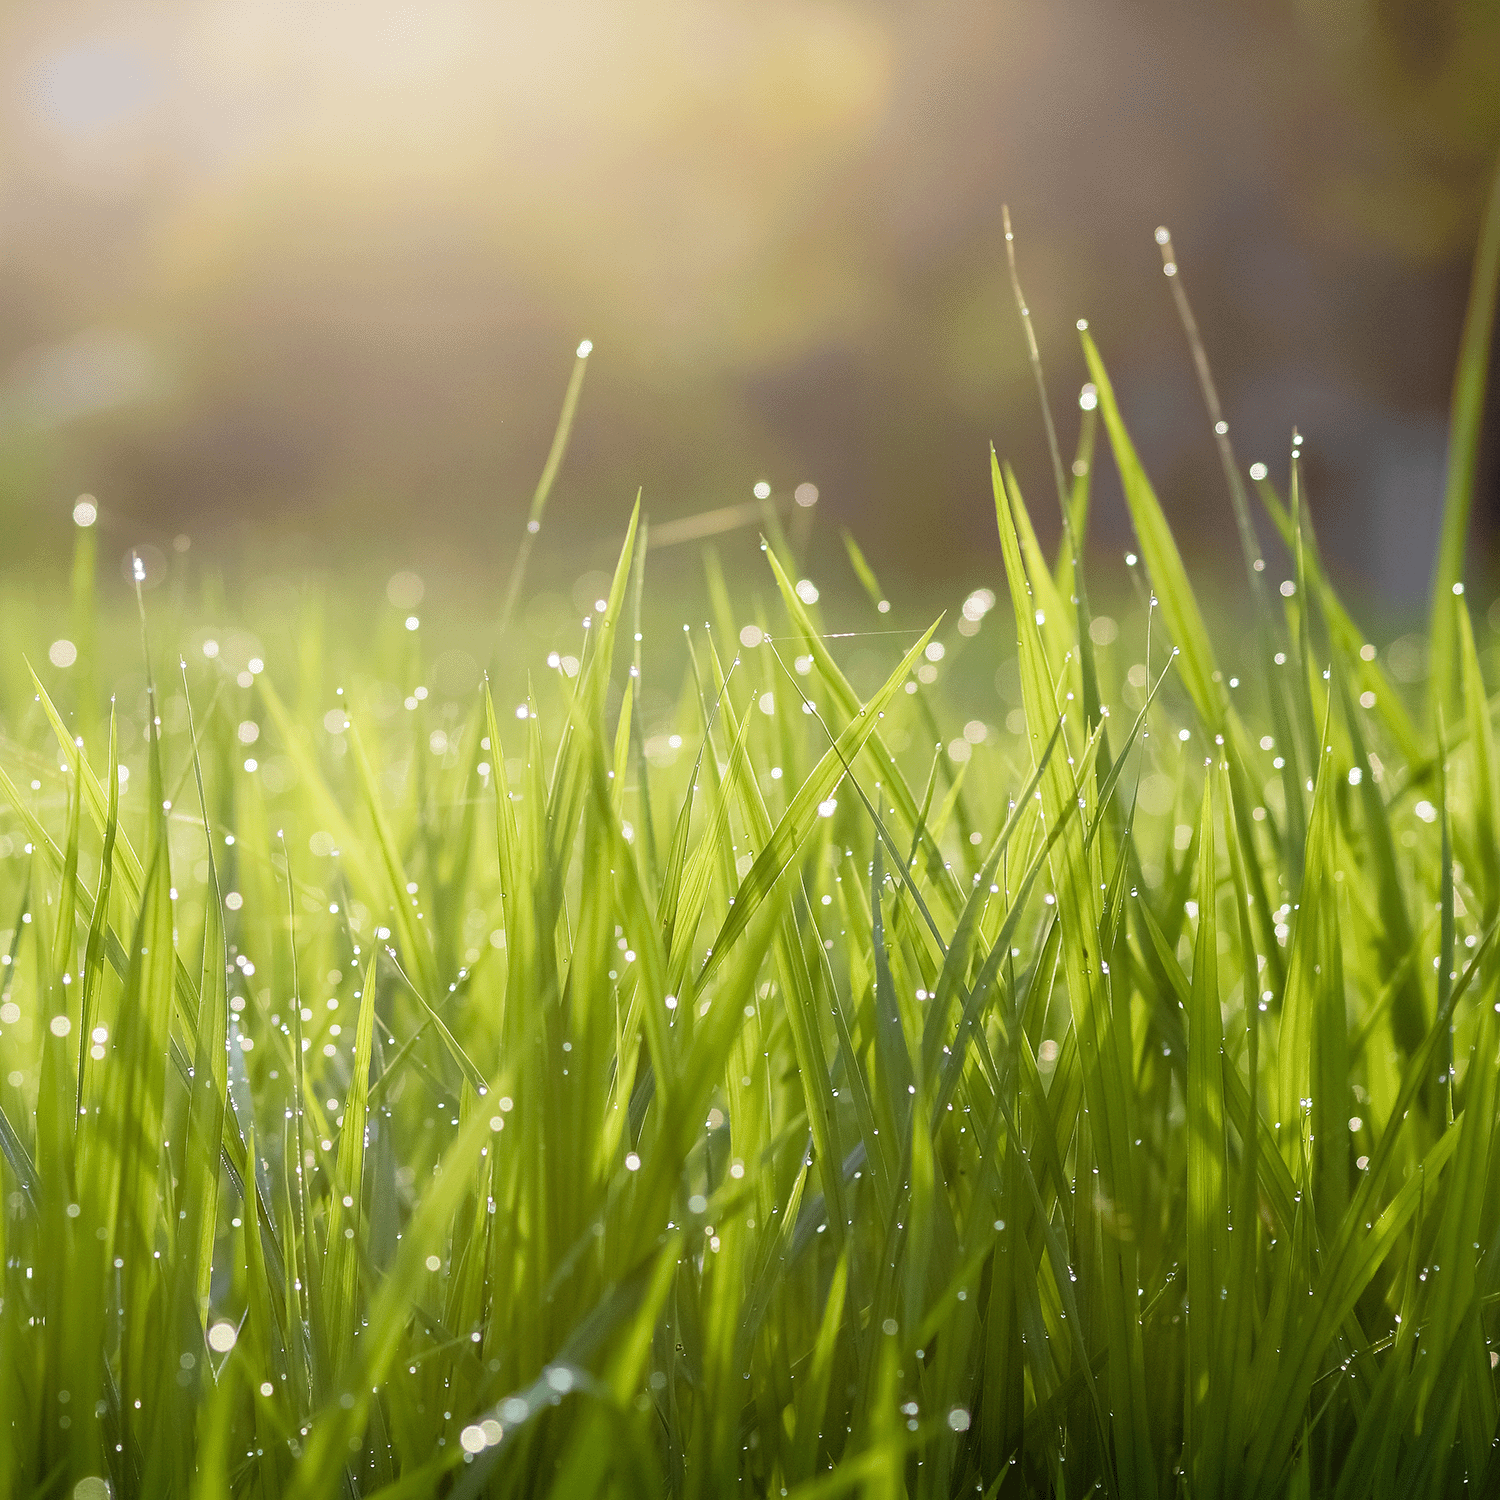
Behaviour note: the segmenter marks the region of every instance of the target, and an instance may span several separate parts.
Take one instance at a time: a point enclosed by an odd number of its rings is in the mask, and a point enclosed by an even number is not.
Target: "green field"
[[[1461,583],[1500,240],[1499,207],[1482,244],[1455,398],[1447,514],[1427,640],[1377,652],[1326,583],[1294,453],[1289,486],[1245,481],[1225,438],[1225,514],[1244,542],[1248,628],[1201,607],[1086,335],[1094,391],[1071,472],[1056,463],[1064,541],[1044,555],[1014,476],[992,466],[1004,576],[920,629],[903,628],[859,554],[837,610],[768,511],[762,573],[732,587],[708,556],[709,624],[687,631],[654,586],[638,511],[604,598],[548,650],[524,615],[442,651],[408,610],[307,603],[294,625],[239,612],[183,562],[174,589],[145,594],[138,635],[118,584],[95,595],[95,529],[79,525],[73,586],[32,618],[62,644],[30,674],[8,647],[0,768],[0,1191],[0,1495],[401,1496],[1493,1495],[1500,1492],[1500,1185],[1495,1138],[1500,1017],[1500,778],[1485,671],[1498,650]],[[1083,578],[1096,422],[1125,486],[1139,553],[1089,566],[1121,585],[1111,614],[1091,614]]]

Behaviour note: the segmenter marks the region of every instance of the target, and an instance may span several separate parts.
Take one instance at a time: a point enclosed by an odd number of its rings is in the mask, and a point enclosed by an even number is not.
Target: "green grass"
[[[303,620],[263,670],[211,591],[153,604],[142,651],[159,682],[126,681],[107,713],[121,617],[93,600],[93,532],[79,531],[71,635],[90,646],[75,667],[7,681],[0,913],[7,932],[0,1025],[0,1494],[168,1496],[998,1495],[1496,1494],[1500,1177],[1496,1162],[1500,785],[1482,657],[1447,551],[1440,569],[1430,701],[1410,706],[1327,583],[1300,488],[1261,496],[1293,562],[1273,593],[1227,442],[1254,619],[1222,654],[1123,425],[1098,350],[1084,337],[1104,427],[1140,539],[1120,619],[1091,616],[1084,587],[1092,417],[1070,483],[1056,464],[1065,545],[1044,557],[1013,475],[992,469],[1004,574],[992,616],[904,631],[865,603],[828,622],[774,527],[761,576],[736,599],[709,558],[710,625],[667,648],[636,522],[576,659],[552,669],[518,626],[495,659],[508,696],[416,691],[438,667],[419,632]],[[1470,334],[1459,379],[1451,514],[1467,506],[1487,340]],[[1017,642],[1006,725],[982,725],[964,672],[1008,660]],[[1500,256],[1495,232],[1475,273],[1482,309]],[[882,591],[854,544],[849,555],[873,605]]]

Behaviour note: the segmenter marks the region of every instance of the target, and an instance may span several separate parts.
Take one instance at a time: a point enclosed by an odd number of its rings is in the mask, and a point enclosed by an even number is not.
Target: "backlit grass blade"
[[[1361,692],[1372,694],[1374,713],[1396,740],[1408,762],[1417,766],[1427,759],[1422,741],[1400,694],[1386,674],[1377,655],[1324,575],[1316,540],[1304,519],[1302,531],[1302,566],[1309,584],[1316,594],[1332,643],[1343,655],[1350,672],[1360,684]],[[1296,531],[1292,518],[1269,479],[1258,481],[1257,490],[1288,551],[1296,547]]]
[[[112,1140],[117,1166],[110,1176],[115,1192],[112,1256],[121,1262],[122,1338],[120,1386],[129,1413],[132,1401],[155,1402],[161,1350],[150,1312],[161,1288],[155,1252],[159,1233],[173,1241],[175,1226],[163,1216],[159,1182],[163,1149],[165,1096],[174,963],[172,894],[159,739],[153,732],[148,739],[150,804],[148,856],[143,874],[141,904],[132,937],[117,1030],[112,1037],[102,1113],[102,1138]],[[127,1416],[126,1425],[143,1442],[141,1424]]]
[[[504,639],[519,600],[529,558],[535,538],[541,527],[547,502],[567,449],[589,355],[592,351],[592,341],[585,340],[578,346],[550,448],[530,504],[525,534],[519,544],[500,612],[499,636]]]
[[[1100,701],[1083,561],[1089,487],[1089,472],[1094,436],[1093,408],[1086,410],[1071,491],[1063,467],[1061,452],[1046,387],[1039,347],[1029,309],[1020,284],[1014,240],[1008,209],[1002,206],[1008,267],[1013,297],[1025,334],[1030,365],[1045,429],[1062,522],[1062,541],[1056,573],[1058,601],[1072,599],[1076,624],[1075,641],[1078,653],[1086,723],[1091,731],[1099,719]],[[1046,567],[1031,566],[1033,578],[1039,580]],[[1109,746],[1105,740],[1105,763],[1109,758]]]
[[[193,1316],[201,1322],[208,1309],[219,1193],[219,1166],[228,1094],[228,959],[213,825],[194,735],[194,770],[205,837],[206,872],[200,985],[192,1082],[187,1108],[184,1202],[185,1223],[192,1248],[182,1272],[184,1287],[191,1290]],[[192,735],[191,702],[184,673],[184,697]]]
[[[616,632],[624,608],[640,517],[640,500],[638,495],[602,614],[594,621],[579,678],[578,697],[587,715],[588,730],[582,731],[572,715],[563,726],[546,807],[546,844],[545,869],[549,877],[544,896],[550,906],[560,898],[561,876],[587,793],[590,751],[587,743],[601,717],[608,684]]]
[[[84,961],[80,975],[80,1044],[78,1053],[77,1108],[81,1112],[86,1108],[85,1101],[88,1045],[94,1026],[94,1015],[103,974],[105,943],[114,861],[114,851],[118,829],[119,755],[116,714],[111,704],[107,774],[109,793],[103,835],[99,878],[85,948]],[[80,797],[84,781],[84,773],[81,765],[79,771]]]
[[[1224,1480],[1223,1423],[1215,1411],[1213,1385],[1217,1349],[1228,1310],[1223,1305],[1228,1285],[1227,1247],[1228,1193],[1223,1086],[1224,1044],[1220,1006],[1213,778],[1206,779],[1199,821],[1198,919],[1187,1025],[1187,1385],[1187,1443],[1196,1483],[1205,1495],[1218,1493]]]
[[[389,955],[392,963],[426,1016],[420,1029],[424,1030],[429,1026],[436,1030],[444,1045],[467,1083],[476,1090],[484,1086],[484,1075],[468,1056],[464,1049],[436,1009],[412,982],[400,965],[398,956],[391,950]]]
[[[39,1189],[36,1165],[31,1150],[4,1108],[0,1105],[0,1148],[26,1205],[34,1214],[37,1210]],[[13,926],[4,978],[0,985],[0,999],[8,998],[17,969],[17,960],[22,936],[26,929],[23,920],[30,910],[30,880],[28,876]]]
[[[1264,564],[1230,435],[1205,347],[1186,292],[1179,256],[1168,229],[1160,226],[1154,235],[1162,256],[1164,272],[1187,339],[1209,419],[1212,424],[1220,462],[1230,496],[1249,582],[1259,618],[1264,620],[1267,604],[1263,584]]]
[[[1215,1439],[1224,1468],[1232,1476],[1241,1461],[1246,1439],[1247,1414],[1242,1396],[1253,1357],[1258,1312],[1257,1297],[1261,1149],[1259,955],[1256,951],[1249,890],[1242,863],[1242,846],[1226,825],[1234,817],[1232,799],[1222,800],[1242,970],[1241,999],[1244,1033],[1244,1070],[1248,1092],[1236,1120],[1239,1158],[1232,1188],[1231,1232],[1234,1236],[1229,1255],[1215,1372],[1216,1400],[1211,1419],[1219,1424]],[[1238,1070],[1224,1059],[1219,1078],[1238,1082]],[[1220,783],[1227,788],[1227,772]]]
[[[1451,606],[1457,622],[1460,679],[1468,726],[1468,753],[1471,781],[1470,790],[1472,845],[1479,867],[1485,923],[1493,919],[1500,908],[1500,793],[1492,722],[1469,614],[1462,598],[1454,599]]]
[[[96,827],[102,833],[107,827],[110,792],[100,784],[97,774],[84,759],[80,772],[82,793]],[[31,676],[34,692],[65,754],[74,743],[74,737],[41,681],[32,670]],[[143,867],[128,838],[121,832],[118,841],[121,873],[131,899],[136,900],[140,898]]]
[[[1086,360],[1097,388],[1101,410],[1143,556],[1163,612],[1165,623],[1182,658],[1179,667],[1183,681],[1205,726],[1218,729],[1224,717],[1224,692],[1202,614],[1172,534],[1124,425],[1104,364],[1089,333],[1081,334]]]
[[[815,1150],[815,1164],[822,1186],[836,1245],[843,1243],[847,1226],[842,1187],[842,1139],[825,1057],[819,1012],[803,952],[790,916],[783,918],[776,940],[776,969],[786,1001],[786,1014]]]
[[[1097,395],[1091,391],[1080,394],[1082,417],[1072,470],[1073,477],[1068,504],[1071,533],[1082,550],[1087,534],[1097,433]],[[1054,570],[1059,595],[1066,598],[1073,595],[1073,554],[1068,532],[1064,529]]]
[[[437,980],[435,958],[423,925],[416,920],[415,903],[408,890],[410,883],[377,787],[375,774],[358,728],[351,722],[345,731],[365,808],[374,830],[376,844],[385,877],[383,895],[402,953],[414,972],[418,984],[429,993],[435,989]]]
[[[376,995],[375,961],[372,957],[364,977],[350,1081],[345,1100],[338,1144],[335,1192],[328,1211],[327,1253],[322,1272],[325,1287],[323,1300],[330,1322],[330,1343],[333,1369],[339,1377],[350,1367],[357,1328],[359,1240],[363,1228],[367,1115]]]
[[[1443,1134],[1443,1141],[1458,1140],[1448,1176],[1447,1193],[1432,1249],[1434,1285],[1428,1287],[1429,1307],[1418,1374],[1417,1425],[1421,1428],[1444,1364],[1462,1360],[1461,1336],[1473,1313],[1478,1255],[1486,1197],[1492,1187],[1492,1162],[1496,1121],[1497,1033],[1492,996],[1497,993],[1493,978],[1487,975],[1478,992],[1477,1025],[1465,1075],[1462,1112],[1454,1126]]]
[[[522,855],[519,845],[519,835],[505,763],[504,747],[498,728],[490,686],[487,680],[484,686],[484,709],[492,760],[496,802],[496,826],[498,864],[501,886],[501,901],[507,919],[513,916],[522,886]]]
[[[44,1000],[39,1018],[45,1022],[36,1110],[37,1159],[55,1164],[49,1180],[53,1195],[71,1196],[74,1176],[71,1146],[74,1114],[71,1083],[78,1067],[74,1050],[80,1040],[74,1029],[71,998],[76,937],[75,923],[79,846],[80,782],[75,769],[69,778],[67,797],[67,829],[64,839],[64,863],[52,931],[38,933],[38,986]],[[50,1226],[55,1243],[49,1247],[49,1257],[60,1262],[65,1257],[56,1220],[61,1204],[55,1204]],[[50,1322],[59,1322],[59,1309],[54,1309]],[[79,757],[76,749],[71,763],[75,768]],[[43,946],[50,944],[50,953],[43,955]]]
[[[851,532],[846,527],[842,532],[843,541],[854,573],[871,601],[881,613],[886,613],[890,607],[886,596]]]
[[[726,763],[725,777],[715,789],[709,820],[696,848],[684,867],[680,891],[674,913],[670,973],[674,981],[687,973],[691,958],[690,949],[718,874],[715,867],[730,837],[730,812],[734,793],[732,784],[737,778],[748,751],[748,736],[751,720],[748,713],[742,722]]]
[[[812,658],[820,679],[826,684],[836,707],[848,719],[859,713],[860,700],[833,658],[774,549],[767,547],[766,555],[788,614]],[[881,784],[909,828],[918,828],[919,820],[917,801],[906,778],[877,731],[868,738],[867,745]],[[951,889],[941,886],[940,891],[952,915],[958,910]],[[918,644],[923,648],[937,627],[936,622]],[[929,843],[930,852],[941,863],[941,852]]]
[[[1009,464],[1004,464],[1002,471],[1020,548],[1033,598],[1035,620],[1048,651],[1048,656],[1053,674],[1066,669],[1070,680],[1074,680],[1073,662],[1078,646],[1073,610],[1064,608],[1063,600],[1057,592],[1014,473]]]
[[[1325,754],[1315,789],[1309,828],[1306,875],[1292,938],[1279,1037],[1279,1082],[1276,1106],[1284,1156],[1290,1164],[1302,1131],[1312,1134],[1320,1167],[1316,1178],[1320,1220],[1329,1229],[1341,1219],[1347,1191],[1348,1092],[1347,1037],[1343,995],[1336,872],[1337,858],[1332,754]]]
[[[1353,701],[1345,671],[1335,668],[1336,684],[1352,749],[1351,780],[1357,771],[1359,799],[1375,882],[1381,924],[1379,940],[1385,960],[1381,974],[1388,984],[1401,976],[1399,985],[1391,992],[1393,1033],[1399,1046],[1408,1054],[1418,1045],[1426,1028],[1425,1007],[1420,982],[1414,971],[1418,940],[1399,868],[1390,815]]]
[[[912,646],[882,687],[850,716],[850,720],[801,786],[738,889],[735,904],[716,937],[695,986],[700,989],[710,973],[749,922],[756,909],[776,883],[821,814],[820,807],[845,776],[861,749],[876,731],[878,720],[922,654],[935,629],[935,623]]]
[[[1442,526],[1434,572],[1430,610],[1431,667],[1428,691],[1429,715],[1446,708],[1456,679],[1455,624],[1449,601],[1461,582],[1485,406],[1485,396],[1497,297],[1500,293],[1500,166],[1497,162],[1473,264],[1471,285],[1452,396]]]

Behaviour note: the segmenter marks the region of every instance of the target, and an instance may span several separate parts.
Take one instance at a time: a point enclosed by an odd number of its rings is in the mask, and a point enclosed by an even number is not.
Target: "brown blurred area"
[[[1001,205],[1007,201],[1066,446],[1084,373],[1073,322],[1087,316],[1174,524],[1210,552],[1227,533],[1222,482],[1151,231],[1170,224],[1241,455],[1282,475],[1292,425],[1306,433],[1311,494],[1326,548],[1353,585],[1397,604],[1423,592],[1435,543],[1448,394],[1479,211],[1500,138],[1500,5],[1488,0],[1326,0],[1188,5],[1160,0],[881,4],[834,0],[501,4],[469,0],[141,0],[127,4],[10,0],[0,15],[0,514],[12,564],[64,544],[75,494],[98,495],[107,548],[186,535],[228,557],[292,540],[306,558],[393,560],[504,576],[580,338],[596,346],[547,532],[613,543],[638,486],[658,521],[746,500],[755,481],[819,486],[820,537],[849,524],[888,582],[963,578],[995,562],[986,444],[1014,458],[1039,518],[1051,519],[1049,469],[1002,256]],[[1124,546],[1127,526],[1104,464],[1097,539]],[[1492,437],[1476,511],[1494,521],[1498,479]]]

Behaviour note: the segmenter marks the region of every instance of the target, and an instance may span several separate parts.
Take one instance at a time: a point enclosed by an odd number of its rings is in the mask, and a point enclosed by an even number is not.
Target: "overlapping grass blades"
[[[534,682],[507,657],[469,700],[428,701],[422,659],[367,644],[337,675],[307,636],[294,692],[194,656],[178,690],[104,708],[87,682],[46,680],[4,711],[0,977],[0,1491],[216,1496],[1088,1495],[1477,1494],[1496,1486],[1500,1194],[1495,1167],[1500,784],[1485,676],[1496,652],[1449,579],[1436,605],[1464,694],[1411,713],[1330,585],[1295,468],[1288,500],[1261,492],[1290,562],[1286,609],[1273,613],[1233,461],[1257,620],[1244,653],[1203,607],[1127,431],[1098,348],[1084,341],[1102,420],[1138,534],[1151,602],[1097,635],[1085,585],[1090,413],[1072,488],[1055,463],[1065,539],[1049,558],[1010,470],[990,465],[1010,625],[963,646],[1017,657],[1021,729],[988,726],[931,753],[932,725],[976,718],[948,689],[947,620],[901,632],[878,677],[844,657],[782,536],[768,525],[764,611],[708,566],[713,627],[689,635],[686,663],[657,653],[638,512],[579,654]],[[92,621],[91,554],[80,553],[75,609]],[[855,545],[847,552],[871,605],[885,597]],[[649,707],[648,685],[676,691],[676,710]]]

